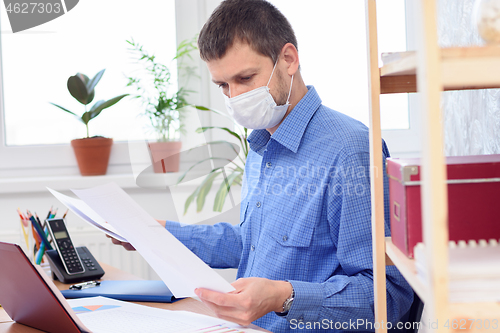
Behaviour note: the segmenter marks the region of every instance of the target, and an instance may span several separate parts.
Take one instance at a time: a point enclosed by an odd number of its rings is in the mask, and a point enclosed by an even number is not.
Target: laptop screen
[[[19,245],[15,244],[0,242],[0,303],[10,317],[16,322],[45,331],[55,333],[80,333],[80,329],[54,294],[40,274],[30,262]]]

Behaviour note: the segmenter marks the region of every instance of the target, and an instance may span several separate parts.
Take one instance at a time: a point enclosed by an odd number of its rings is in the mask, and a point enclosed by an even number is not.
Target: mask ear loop
[[[289,93],[286,104],[289,104],[289,99],[291,95],[291,90],[292,88],[294,75],[292,75],[291,82],[290,86]]]
[[[266,86],[269,88],[269,85],[271,80],[276,67],[277,63],[279,59],[279,55],[278,58],[274,66],[270,77]]]
[[[291,95],[291,90],[293,85],[293,81],[294,75],[292,75],[290,87],[289,91],[289,95],[288,95],[286,104],[289,104],[289,99]],[[276,67],[277,63],[279,59],[279,55],[278,58],[274,66],[269,80],[266,86],[268,87],[271,80]]]

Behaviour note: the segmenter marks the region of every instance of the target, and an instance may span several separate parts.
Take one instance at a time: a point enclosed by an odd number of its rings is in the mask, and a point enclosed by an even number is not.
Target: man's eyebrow
[[[240,77],[247,76],[247,75],[256,73],[260,70],[257,68],[247,68],[234,75],[229,79],[232,80],[238,77]],[[225,83],[227,83],[226,82],[215,80],[212,79],[212,82],[218,85]]]

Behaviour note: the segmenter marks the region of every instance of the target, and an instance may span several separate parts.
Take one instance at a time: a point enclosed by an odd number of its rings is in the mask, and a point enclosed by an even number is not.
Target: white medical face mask
[[[269,84],[273,75],[277,62],[276,62],[267,85],[255,89],[231,98],[223,94],[228,112],[235,120],[240,125],[250,129],[265,129],[274,127],[283,119],[289,106],[289,100],[293,82],[293,75],[292,75],[289,93],[286,104],[278,106],[277,105],[269,91]]]

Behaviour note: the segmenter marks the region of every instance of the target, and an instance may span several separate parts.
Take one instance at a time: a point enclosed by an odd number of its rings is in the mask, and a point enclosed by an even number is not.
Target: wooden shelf
[[[367,47],[369,54],[368,68],[370,95],[370,155],[378,158],[370,158],[371,168],[382,168],[381,157],[380,94],[417,92],[417,81],[419,88],[423,131],[422,150],[423,171],[422,176],[422,212],[423,238],[426,243],[426,267],[429,273],[428,281],[424,282],[419,278],[414,260],[410,259],[394,246],[390,238],[384,238],[384,197],[380,192],[381,182],[380,177],[371,177],[372,203],[372,235],[373,239],[375,320],[379,322],[387,320],[386,286],[385,278],[380,276],[386,265],[394,264],[425,304],[427,317],[434,322],[439,322],[438,332],[498,332],[500,327],[500,302],[464,303],[449,303],[449,282],[447,242],[448,238],[447,217],[448,198],[446,183],[446,163],[443,155],[444,147],[443,131],[440,119],[442,90],[453,90],[500,88],[500,46],[469,47],[459,48],[439,48],[437,32],[437,7],[435,1],[417,1],[415,8],[415,23],[419,28],[415,34],[417,52],[406,52],[384,55],[384,65],[379,69],[378,58],[376,0],[366,0],[366,16],[368,27]],[[386,328],[380,328],[376,333],[387,333]],[[485,320],[489,320],[490,327],[486,329]]]
[[[500,88],[500,46],[485,46],[483,47],[447,48],[441,48],[441,63],[443,90],[458,90],[477,89]],[[413,92],[417,92],[416,77],[416,70],[418,61],[416,52],[410,51],[408,52],[394,53],[392,57],[397,59],[385,65],[380,68],[380,76],[381,94],[394,93]]]
[[[453,323],[453,321],[463,328],[467,327],[467,332],[482,332],[491,331],[494,327],[495,319],[497,324],[497,329],[500,329],[500,302],[482,302],[478,303],[449,303],[450,315],[450,327]],[[427,296],[427,287],[417,275],[417,271],[414,259],[410,259],[397,248],[392,242],[391,237],[386,237],[385,241],[386,247],[386,255],[398,269],[422,300],[424,303]],[[485,328],[485,320],[488,320],[491,325],[489,329]],[[473,327],[469,330],[471,323]]]
[[[485,302],[481,303],[449,303],[450,315],[450,325],[453,319],[459,326],[462,324],[461,329],[456,329],[456,331],[475,332],[498,332],[500,329],[500,302]]]
[[[414,259],[410,259],[397,248],[392,242],[391,237],[386,237],[385,242],[386,250],[386,254],[392,262],[398,269],[403,276],[424,303],[426,298],[427,292],[427,288],[425,285],[417,275],[417,271]]]

